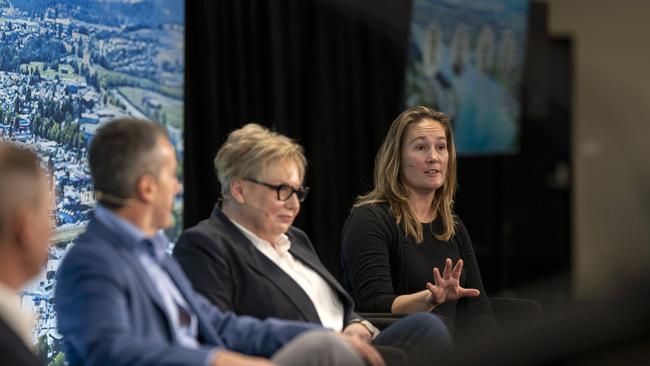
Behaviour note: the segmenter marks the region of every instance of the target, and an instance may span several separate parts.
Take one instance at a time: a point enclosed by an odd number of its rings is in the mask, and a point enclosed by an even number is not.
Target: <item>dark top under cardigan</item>
[[[438,267],[442,275],[446,258],[451,258],[454,264],[462,257],[464,265],[459,284],[465,288],[477,288],[482,294],[478,297],[443,303],[434,309],[434,313],[445,317],[452,331],[464,329],[470,330],[479,328],[493,331],[497,328],[490,302],[485,293],[473,247],[466,229],[461,220],[457,218],[455,235],[448,241],[441,241],[435,238],[434,233],[441,232],[441,220],[436,219],[431,223],[421,224],[424,231],[424,241],[418,245],[413,239],[406,237],[402,225],[398,225],[387,204],[375,204],[357,207],[352,210],[344,225],[342,234],[341,253],[344,285],[357,304],[357,310],[364,312],[383,312],[390,313],[393,300],[400,295],[409,294],[424,290],[427,282],[434,283],[433,268]]]

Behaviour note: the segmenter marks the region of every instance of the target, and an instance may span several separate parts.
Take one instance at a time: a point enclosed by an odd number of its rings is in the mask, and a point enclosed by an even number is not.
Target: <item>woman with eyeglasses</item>
[[[403,319],[380,332],[373,325],[356,314],[353,301],[343,288],[321,263],[307,235],[292,225],[308,192],[303,183],[307,163],[301,146],[289,138],[255,124],[249,124],[231,133],[217,154],[214,163],[221,186],[222,200],[215,208],[210,218],[187,230],[181,235],[174,249],[174,254],[190,279],[195,289],[223,310],[261,318],[273,317],[316,323],[340,333],[374,365],[383,364],[382,359],[371,345],[398,347],[411,357],[411,361],[417,363],[417,357],[430,349],[445,348],[450,345],[450,338],[442,321],[432,314],[420,314]]]

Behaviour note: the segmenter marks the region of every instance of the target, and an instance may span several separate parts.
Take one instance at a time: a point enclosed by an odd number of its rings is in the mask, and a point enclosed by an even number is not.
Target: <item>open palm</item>
[[[466,289],[460,286],[459,281],[463,266],[463,260],[459,259],[455,266],[452,268],[452,260],[447,257],[442,277],[439,270],[436,266],[433,271],[435,285],[429,282],[426,286],[430,293],[430,297],[429,299],[432,304],[437,305],[444,303],[446,301],[453,301],[465,297],[474,297],[479,296],[480,292],[478,289]]]

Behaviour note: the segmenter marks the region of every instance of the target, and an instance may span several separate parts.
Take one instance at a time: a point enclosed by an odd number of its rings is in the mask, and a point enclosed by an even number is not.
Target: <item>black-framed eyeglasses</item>
[[[289,200],[292,194],[295,193],[299,201],[302,202],[304,201],[309,191],[309,187],[301,187],[297,189],[289,185],[283,184],[278,185],[274,185],[256,180],[252,178],[245,178],[243,179],[251,182],[262,185],[276,191],[278,200],[285,201]]]

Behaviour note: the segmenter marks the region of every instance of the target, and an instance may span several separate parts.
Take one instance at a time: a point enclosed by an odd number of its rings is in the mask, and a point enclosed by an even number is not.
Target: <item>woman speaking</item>
[[[355,300],[360,311],[402,313],[433,312],[443,317],[452,331],[461,337],[477,330],[493,331],[497,328],[490,303],[485,294],[471,240],[461,220],[453,214],[454,195],[456,188],[456,156],[449,118],[444,114],[425,107],[414,107],[403,112],[393,122],[375,159],[374,188],[368,193],[358,198],[343,228],[341,249],[344,284]]]

